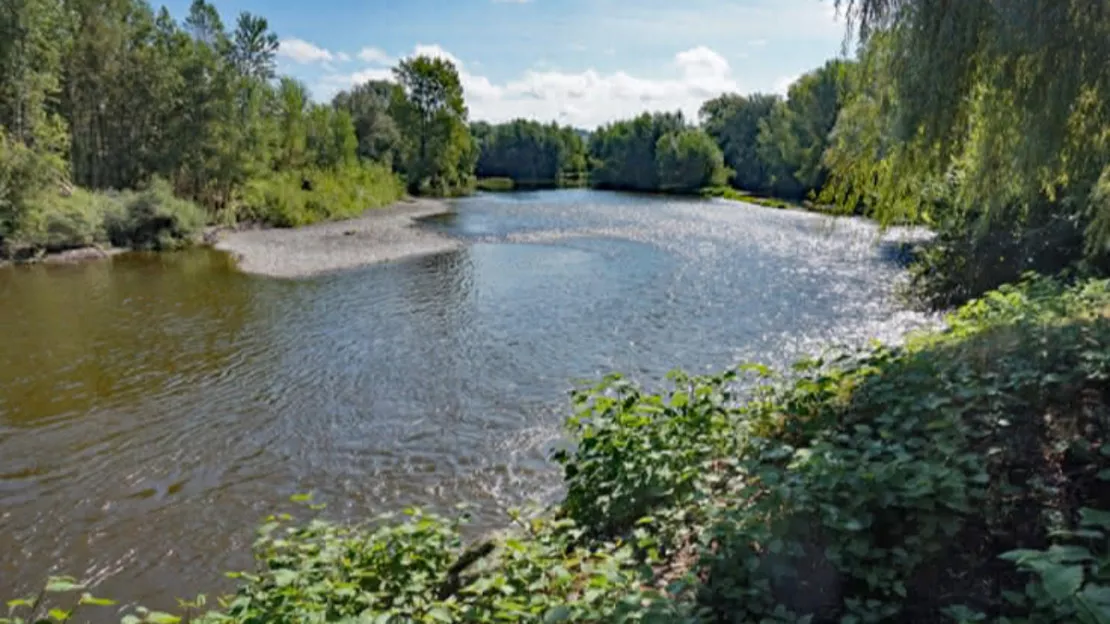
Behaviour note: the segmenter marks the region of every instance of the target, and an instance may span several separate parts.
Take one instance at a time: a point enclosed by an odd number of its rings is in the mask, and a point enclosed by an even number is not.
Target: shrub
[[[175,196],[169,183],[159,178],[154,178],[145,190],[138,192],[126,192],[119,196],[120,208],[108,213],[105,225],[108,237],[114,245],[146,250],[167,250],[179,248],[192,242],[206,223],[206,216],[203,210],[194,203]]]
[[[237,214],[240,221],[258,222],[280,227],[295,227],[323,221],[355,217],[366,210],[390,205],[403,195],[403,187],[398,178],[384,166],[373,164],[358,164],[328,170],[314,169],[280,172],[248,183],[239,199]]]
[[[11,244],[14,249],[37,250],[52,252],[81,247],[105,244],[109,241],[104,221],[119,208],[117,200],[105,194],[76,189],[68,196],[63,196],[54,191],[41,192],[27,201],[27,209],[20,221],[18,229],[11,234]]]

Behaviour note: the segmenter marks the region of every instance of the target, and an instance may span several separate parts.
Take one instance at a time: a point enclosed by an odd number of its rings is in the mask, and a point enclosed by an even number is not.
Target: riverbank
[[[530,516],[509,512],[515,528],[468,544],[458,522],[409,509],[402,518],[349,525],[285,516],[270,516],[255,543],[256,566],[250,572],[230,575],[239,586],[212,614],[201,605],[181,614],[191,622],[306,621],[325,611],[332,622],[350,619],[423,622],[516,621],[584,622],[639,621],[691,624],[729,622],[1103,622],[1110,613],[1104,570],[1110,455],[1103,442],[1110,431],[1110,405],[1104,380],[1110,363],[1110,282],[1096,281],[1070,285],[1048,279],[1036,279],[996,291],[948,316],[947,330],[917,334],[901,347],[874,346],[825,360],[803,362],[783,378],[758,365],[703,377],[678,376],[661,392],[649,391],[614,376],[574,394],[575,414],[566,421],[573,444],[554,456],[564,470],[565,496],[555,510]],[[11,602],[20,616],[77,601],[78,579],[53,578],[41,599]],[[745,377],[761,389],[739,394],[735,383]],[[78,605],[83,617],[101,603],[90,597]],[[176,614],[127,621],[178,622]]]
[[[458,241],[428,229],[419,227],[415,220],[451,212],[450,205],[443,201],[428,199],[407,199],[383,208],[374,208],[353,219],[321,223],[292,229],[258,229],[218,233],[212,247],[233,254],[242,272],[282,278],[305,277],[409,257],[450,251],[461,246]]]

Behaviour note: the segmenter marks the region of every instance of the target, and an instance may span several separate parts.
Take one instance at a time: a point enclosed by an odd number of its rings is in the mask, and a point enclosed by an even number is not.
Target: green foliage
[[[796,198],[804,197],[823,188],[827,174],[823,162],[830,135],[847,95],[852,64],[846,61],[834,60],[803,76],[790,86],[786,100],[776,104],[768,115],[760,120],[757,153],[762,161],[767,177],[765,188],[775,195]]]
[[[238,219],[263,223],[279,227],[296,227],[321,221],[355,217],[369,209],[382,207],[394,202],[401,197],[404,189],[396,176],[384,166],[373,164],[353,164],[337,169],[310,169],[274,173],[267,177],[250,181],[237,203]]]
[[[652,115],[646,113],[632,120],[617,122],[600,128],[591,135],[588,149],[591,162],[591,183],[600,188],[645,191],[655,191],[660,189],[659,175],[656,148],[661,138],[666,134],[679,132],[686,129],[687,125],[681,113],[660,113]]]
[[[1022,578],[997,560],[1010,549],[1046,544],[1055,529],[1073,526],[1083,505],[1105,506],[1097,476],[1110,474],[1110,451],[1100,447],[1110,416],[1103,381],[1110,367],[1110,290],[1104,281],[1067,289],[1049,280],[1036,280],[970,304],[951,318],[949,332],[919,336],[903,349],[878,348],[800,367],[793,380],[751,389],[742,403],[730,388],[729,377],[696,380],[690,389],[680,383],[665,395],[651,395],[627,386],[606,386],[588,400],[590,408],[570,422],[578,437],[577,449],[562,456],[569,486],[564,511],[599,535],[622,535],[643,515],[660,535],[698,536],[699,602],[725,621],[886,621],[937,622],[962,603],[982,605],[991,617],[1019,617],[1029,609],[1006,600],[1009,592],[1022,590]]]
[[[1035,580],[1027,584],[1023,592],[1015,592],[1007,596],[1008,601],[1030,613],[1027,617],[1008,618],[1008,622],[1077,622],[1083,624],[1104,624],[1110,621],[1110,554],[1106,547],[1107,531],[1110,527],[1110,513],[1088,508],[1079,509],[1078,530],[1064,530],[1053,532],[1054,541],[1061,541],[1044,550],[1015,550],[1002,555],[1003,559],[1014,562],[1020,569],[1033,575]]]
[[[8,242],[8,256],[33,256],[40,252],[52,252],[83,247],[109,244],[108,223],[123,209],[117,197],[76,189],[68,196],[62,196],[56,191],[44,191],[27,201],[27,209],[16,230],[12,232]]]
[[[544,125],[534,121],[516,120],[508,123],[495,126],[483,123],[472,124],[471,132],[477,143],[479,151],[476,173],[480,178],[507,178],[522,186],[557,186],[568,178],[577,178],[585,174],[586,166],[585,145],[580,136],[570,127],[560,127],[555,123]]]
[[[752,192],[768,192],[770,180],[766,165],[758,151],[758,139],[762,121],[769,117],[780,100],[777,96],[764,94],[745,96],[734,94],[726,94],[703,103],[700,113],[704,128],[717,143],[723,152],[726,164],[735,172],[731,183],[737,188]]]
[[[205,223],[205,214],[193,203],[176,198],[167,182],[156,178],[146,191],[108,194],[91,192],[80,188],[71,188],[66,180],[64,165],[58,157],[7,138],[0,134],[0,257],[33,257],[42,253],[109,244],[135,248],[174,248],[191,241]]]
[[[681,113],[671,113],[650,115],[646,113],[632,120],[617,122],[599,129],[590,136],[589,153],[592,165],[591,183],[599,188],[696,194],[704,187],[722,185],[729,175],[720,149],[705,132],[688,127]]]
[[[706,197],[714,197],[721,198],[773,208],[786,209],[795,209],[808,208],[808,206],[773,197],[767,197],[755,195],[726,186],[715,186],[701,189],[701,194]]]
[[[699,129],[690,129],[675,133],[668,133],[660,138],[655,149],[660,191],[695,194],[703,188],[723,185],[730,175],[724,164],[723,154],[709,135]]]
[[[401,148],[401,135],[396,122],[390,114],[390,105],[398,95],[399,85],[384,81],[370,81],[355,87],[350,91],[343,91],[336,95],[332,103],[335,108],[348,111],[354,121],[358,147],[359,158],[392,165]]]
[[[452,195],[469,186],[478,154],[467,125],[467,110],[457,69],[451,61],[441,58],[418,56],[401,61],[393,72],[401,88],[394,96],[391,109],[405,139],[402,171],[406,178],[409,191],[417,194],[438,195]]]
[[[1015,271],[1031,269],[1050,274],[1063,265],[1103,273],[1110,267],[1101,180],[1110,156],[1110,44],[1110,12],[1104,4],[1078,1],[1009,3],[965,2],[949,6],[929,1],[837,0],[853,27],[858,27],[864,70],[836,127],[834,145],[827,162],[832,172],[830,192],[845,208],[862,204],[885,223],[915,219],[941,228],[945,248],[931,268],[941,273],[937,282],[961,291],[956,300],[979,294],[1012,278]],[[1023,250],[1050,246],[1056,249],[1023,260]],[[943,201],[937,202],[937,186],[946,187]]]
[[[127,207],[112,232],[102,234],[86,216],[92,208],[82,192],[73,192],[73,183],[89,189],[118,190],[145,188],[155,176],[169,181],[175,195],[202,204],[210,221],[233,222],[244,195],[254,197],[275,178],[322,177],[321,187],[345,187],[318,200],[345,202],[337,206],[303,208],[316,199],[295,197],[267,202],[294,204],[283,212],[287,222],[308,222],[327,214],[349,214],[357,195],[348,189],[364,181],[356,162],[359,158],[391,166],[402,147],[394,118],[400,86],[372,82],[338,96],[332,106],[312,104],[305,86],[287,77],[274,81],[278,39],[264,18],[242,12],[229,33],[216,9],[204,0],[194,0],[183,23],[139,0],[121,0],[108,3],[50,0],[18,0],[0,14],[0,203],[0,241],[9,240],[20,230],[19,245],[43,248],[70,246],[110,237],[131,241],[136,234],[144,247],[159,247],[184,234],[167,225],[168,236],[139,234],[131,221],[166,218],[166,213],[138,214],[156,204],[178,214],[185,210],[167,199]],[[432,174],[433,187],[446,180],[452,186],[469,175],[470,144],[455,131],[465,131],[465,110],[458,87],[451,99],[452,110],[463,112],[462,119],[446,128],[453,141],[431,141],[425,164],[452,162],[451,175]],[[394,186],[375,176],[369,196]]]
[[[156,177],[144,191],[124,193],[120,198],[121,209],[108,211],[104,226],[109,240],[115,245],[136,249],[157,250],[175,249],[193,242],[206,222],[204,211],[192,202],[175,197],[169,183]]]

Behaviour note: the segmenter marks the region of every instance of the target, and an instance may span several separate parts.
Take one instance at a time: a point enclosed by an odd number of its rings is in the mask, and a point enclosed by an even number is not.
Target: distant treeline
[[[693,194],[727,184],[746,192],[798,200],[812,197],[822,188],[828,175],[823,159],[834,126],[849,89],[854,62],[835,60],[795,81],[785,98],[766,94],[726,94],[706,102],[700,109],[700,125],[687,120],[680,112],[645,113],[633,119],[614,122],[588,133],[568,127],[520,120],[494,126],[481,121],[470,126],[479,151],[476,174],[480,178],[506,178],[519,185],[556,185],[568,179],[579,181],[585,178],[596,188]]]
[[[518,186],[555,186],[567,182],[576,183],[584,178],[587,170],[587,158],[584,144],[579,134],[572,128],[526,120],[517,120],[504,124],[494,125],[484,122],[471,123],[470,131],[480,154],[475,167],[478,178],[508,178]]]

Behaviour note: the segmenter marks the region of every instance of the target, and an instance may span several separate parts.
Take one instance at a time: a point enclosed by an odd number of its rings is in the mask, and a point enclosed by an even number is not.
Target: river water
[[[248,568],[254,528],[265,514],[290,508],[289,495],[312,491],[332,518],[352,519],[413,505],[446,512],[462,501],[476,503],[476,531],[503,526],[505,509],[532,500],[547,502],[559,494],[559,473],[545,459],[568,412],[571,384],[616,370],[653,385],[675,366],[702,373],[751,359],[778,366],[830,344],[895,339],[928,319],[899,308],[892,295],[901,272],[870,223],[715,201],[679,200],[577,190],[476,196],[456,202],[456,213],[426,223],[466,242],[461,250],[309,279],[279,280],[238,274],[227,255],[209,250],[157,255],[128,254],[99,264],[0,268],[0,599],[36,588],[49,573],[68,573],[99,586],[96,593],[164,608],[180,597],[229,589],[220,572]]]

